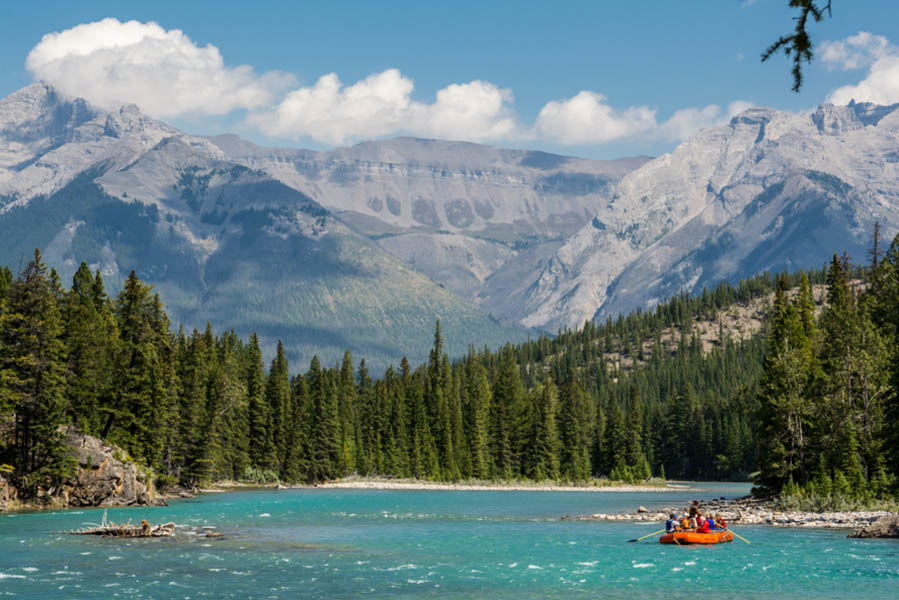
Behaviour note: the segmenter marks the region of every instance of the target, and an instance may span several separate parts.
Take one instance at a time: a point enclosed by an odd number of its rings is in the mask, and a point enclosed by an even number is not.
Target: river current
[[[109,509],[108,519],[118,522],[146,518],[155,524],[170,521],[183,525],[172,538],[124,540],[64,534],[102,520],[103,509],[71,510],[0,515],[0,596],[31,598],[450,598],[516,599],[575,598],[738,598],[745,599],[846,598],[896,599],[899,588],[899,541],[846,539],[846,531],[780,529],[756,525],[734,529],[751,541],[704,547],[661,546],[654,537],[634,544],[626,541],[660,528],[646,523],[570,521],[561,516],[678,505],[695,498],[744,495],[748,488],[742,485],[706,484],[703,491],[624,493],[489,491],[303,490],[254,490],[202,495],[194,499],[173,501],[169,507]],[[204,526],[225,535],[221,538],[205,538]]]

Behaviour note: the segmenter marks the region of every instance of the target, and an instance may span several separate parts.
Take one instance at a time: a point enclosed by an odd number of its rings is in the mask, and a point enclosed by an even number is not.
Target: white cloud
[[[480,141],[495,139],[514,139],[521,135],[519,126],[511,106],[513,99],[511,91],[499,88],[490,82],[476,80],[463,84],[452,84],[436,92],[436,102],[430,105],[417,103],[413,104],[413,129],[428,136],[444,138]]]
[[[842,40],[822,42],[817,51],[822,62],[830,69],[851,70],[870,65],[877,60],[894,52],[895,48],[890,45],[886,37],[863,31]]]
[[[667,120],[661,123],[656,120],[656,111],[645,106],[637,106],[618,111],[607,104],[603,95],[583,90],[569,100],[548,102],[540,112],[535,127],[535,136],[565,145],[581,145],[598,144],[626,138],[663,139],[678,142],[684,140],[705,128],[724,124],[735,115],[752,106],[750,102],[740,101],[732,102],[724,113],[718,105],[709,105],[703,108],[689,108],[678,110]]]
[[[753,104],[739,99],[729,104],[726,111],[722,112],[721,107],[711,104],[701,109],[693,108],[682,109],[675,112],[665,123],[661,124],[657,132],[659,137],[673,141],[685,140],[700,130],[725,124],[736,115],[753,106]]]
[[[601,94],[589,91],[582,91],[571,98],[560,101],[550,101],[540,111],[535,124],[535,132],[538,137],[567,145],[581,145],[601,143],[645,133],[656,128],[655,110],[642,106],[636,106],[621,110],[617,110],[605,103],[606,97]]]
[[[353,138],[371,138],[390,134],[400,126],[411,102],[410,97],[413,87],[412,81],[402,76],[398,70],[392,69],[374,75],[345,88],[336,74],[332,73],[321,77],[314,86],[301,88],[290,92],[273,110],[250,115],[247,122],[271,137],[296,138],[307,136],[326,143],[339,144]]]
[[[257,73],[251,66],[227,66],[215,45],[199,46],[180,30],[166,30],[157,24],[108,18],[44,36],[27,57],[26,66],[35,78],[44,79],[66,95],[83,97],[102,108],[114,109],[133,102],[148,114],[160,118],[224,115],[240,110],[246,111],[244,124],[277,139],[310,139],[334,145],[400,134],[460,140],[499,142],[539,140],[565,145],[595,145],[626,139],[681,141],[702,128],[725,122],[733,110],[723,111],[716,105],[678,110],[666,122],[657,122],[657,109],[642,105],[615,109],[600,92],[584,90],[569,98],[545,103],[533,124],[522,124],[514,110],[512,92],[483,79],[451,84],[437,91],[431,102],[413,98],[414,82],[397,69],[389,69],[345,85],[334,72],[320,77],[313,86],[296,87],[294,76],[280,72]],[[826,50],[835,58],[879,47],[879,36],[859,35]]]
[[[137,103],[149,114],[162,118],[193,114],[221,115],[240,109],[254,109],[271,102],[274,95],[295,81],[292,76],[277,71],[259,75],[249,66],[227,67],[218,49],[214,45],[198,46],[180,30],[166,30],[155,23],[121,22],[112,17],[101,21],[83,24],[64,31],[45,35],[29,54],[25,65],[35,78],[45,80],[66,94],[85,98],[93,104],[110,109],[128,103]]]
[[[888,105],[899,102],[899,48],[889,43],[887,38],[865,32],[860,32],[843,40],[823,42],[819,50],[822,61],[830,68],[836,68],[846,70],[867,67],[868,70],[863,80],[856,84],[843,86],[831,92],[826,100],[835,104],[846,104],[851,100]]]
[[[314,86],[292,90],[273,110],[255,112],[246,121],[271,137],[292,138],[308,137],[331,144],[342,144],[362,139],[405,133],[424,136],[468,140],[510,139],[516,137],[518,128],[511,107],[512,97],[510,91],[500,89],[492,83],[477,80],[463,84],[453,84],[437,91],[435,103],[429,104],[411,100],[414,83],[395,69],[390,69],[345,87],[334,73],[321,77]]]

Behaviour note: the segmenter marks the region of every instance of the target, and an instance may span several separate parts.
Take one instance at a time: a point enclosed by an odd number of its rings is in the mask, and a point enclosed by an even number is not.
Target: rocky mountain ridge
[[[609,161],[596,161],[525,150],[513,150],[462,142],[400,138],[362,144],[325,152],[258,147],[232,135],[211,138],[233,161],[267,173],[316,200],[357,231],[376,240],[386,251],[461,296],[482,306],[497,316],[514,320],[522,317],[507,296],[508,273],[533,272],[568,238],[608,204],[614,184],[627,173],[649,160],[646,156]]]
[[[599,210],[594,220],[565,242],[530,286],[523,324],[536,327],[577,326],[586,320],[649,307],[682,290],[696,292],[723,279],[734,280],[764,271],[792,270],[820,266],[832,252],[846,251],[863,261],[876,221],[889,240],[899,229],[899,186],[896,181],[899,152],[899,105],[884,107],[866,104],[844,106],[821,105],[812,115],[797,115],[764,108],[749,109],[724,126],[702,131],[673,151],[628,174],[620,181],[608,206]]]
[[[141,114],[133,105],[107,114],[38,82],[0,100],[0,232],[6,239],[0,258],[14,266],[38,244],[65,278],[85,259],[116,284],[133,267],[159,290],[177,321],[201,328],[206,321],[264,335],[269,352],[281,334],[291,339],[293,357],[304,360],[325,347],[330,361],[345,347],[394,363],[411,345],[424,353],[434,317],[450,319],[446,332],[463,332],[449,347],[455,351],[529,335],[509,322],[546,332],[652,305],[683,290],[696,292],[723,279],[734,280],[763,271],[819,267],[830,252],[845,250],[861,261],[876,221],[887,238],[899,231],[899,146],[899,110],[870,104],[822,105],[812,114],[793,114],[766,108],[749,108],[725,125],[701,131],[665,156],[599,161],[465,143],[407,138],[370,142],[326,152],[258,146],[233,135],[194,137]]]
[[[15,268],[37,247],[45,248],[44,257],[66,283],[82,260],[101,271],[109,289],[116,291],[131,269],[156,287],[174,323],[202,329],[208,321],[246,337],[255,330],[267,355],[272,356],[278,339],[284,340],[289,359],[303,369],[315,353],[327,364],[339,360],[346,348],[367,359],[371,368],[384,368],[407,354],[415,361],[426,356],[435,319],[444,320],[449,348],[460,355],[471,344],[497,344],[527,336],[525,329],[500,322],[400,262],[307,195],[258,170],[233,162],[213,143],[186,134],[142,115],[134,106],[106,114],[78,100],[65,99],[44,83],[35,83],[0,102],[0,195],[0,261]]]

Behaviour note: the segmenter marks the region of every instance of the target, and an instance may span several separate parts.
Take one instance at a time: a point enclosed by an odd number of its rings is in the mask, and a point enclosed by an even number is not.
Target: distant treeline
[[[625,481],[645,480],[653,475],[692,479],[746,477],[761,464],[761,483],[774,493],[791,480],[801,485],[820,472],[833,479],[845,463],[832,462],[817,471],[809,434],[805,433],[801,452],[777,424],[792,432],[797,416],[780,417],[781,393],[774,388],[774,344],[766,351],[766,331],[738,340],[723,329],[707,353],[693,324],[698,320],[717,320],[718,312],[778,291],[773,328],[778,337],[782,313],[799,300],[786,301],[786,288],[834,280],[834,271],[778,277],[764,275],[733,285],[725,283],[696,297],[681,295],[651,310],[493,351],[471,349],[466,357],[452,361],[444,351],[439,321],[428,363],[412,366],[405,359],[373,380],[363,359],[356,365],[348,351],[340,365],[324,366],[315,357],[305,373],[292,374],[281,345],[267,371],[255,334],[245,341],[230,333],[172,331],[159,297],[132,273],[115,299],[106,295],[101,276],[82,264],[66,292],[38,252],[16,279],[6,268],[0,274],[0,458],[23,489],[53,486],[72,471],[58,426],[69,423],[123,447],[132,458],[152,468],[162,483],[192,484],[225,479],[257,481],[321,481],[351,474],[425,478],[437,480],[526,478],[582,481],[602,476]],[[832,431],[857,426],[854,445],[864,480],[887,481],[896,468],[886,459],[889,385],[883,374],[875,399],[880,405],[876,425],[845,409]],[[896,278],[899,249],[891,251],[876,267],[864,293],[855,294],[846,282],[846,300],[860,315],[871,297],[887,298]],[[814,331],[815,347],[825,347],[833,309],[828,307]],[[895,326],[881,329],[883,352],[894,352]],[[771,472],[781,447],[791,469]],[[872,463],[872,439],[878,439],[881,461]],[[808,410],[799,419],[821,419]],[[848,281],[844,263],[840,263],[842,281]]]

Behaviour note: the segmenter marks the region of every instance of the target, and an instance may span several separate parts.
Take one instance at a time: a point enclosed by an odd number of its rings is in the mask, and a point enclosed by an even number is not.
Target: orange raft
[[[723,530],[706,533],[698,533],[694,531],[679,531],[662,535],[659,540],[662,544],[713,544],[731,542],[735,539],[733,533],[727,530]]]

